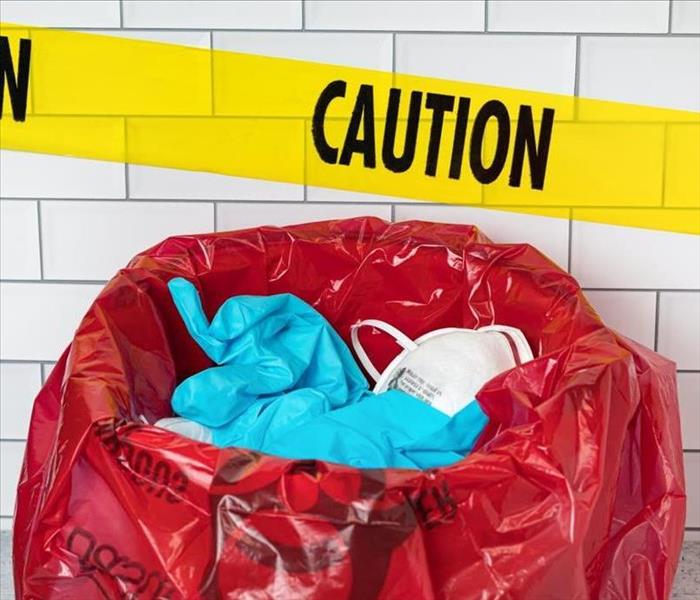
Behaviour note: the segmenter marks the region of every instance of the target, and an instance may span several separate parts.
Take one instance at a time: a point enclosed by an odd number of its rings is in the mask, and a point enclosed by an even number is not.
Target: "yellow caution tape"
[[[0,55],[4,76],[0,148],[194,170],[409,198],[555,216],[700,235],[700,113],[636,105],[279,58],[197,48],[90,33],[1,24]],[[28,64],[26,115],[22,118],[22,51]]]

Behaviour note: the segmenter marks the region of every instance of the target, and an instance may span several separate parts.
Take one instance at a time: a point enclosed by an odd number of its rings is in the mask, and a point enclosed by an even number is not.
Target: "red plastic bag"
[[[685,500],[674,364],[607,329],[585,299],[576,281],[530,246],[493,244],[473,227],[411,222],[390,224],[374,219],[351,220],[173,238],[136,257],[101,292],[36,400],[20,484],[14,530],[15,581],[18,598],[65,599],[114,598],[408,600],[492,598],[667,598],[670,592],[683,535]],[[171,414],[169,400],[176,383],[211,364],[187,333],[171,301],[165,282],[178,275],[197,283],[209,317],[230,295],[292,292],[315,306],[347,341],[351,324],[362,318],[386,319],[413,338],[443,326],[477,327],[499,322],[522,329],[537,358],[489,381],[477,396],[491,421],[473,453],[456,465],[426,472],[399,470],[360,470],[313,460],[292,461],[235,448],[217,449],[145,424]],[[398,350],[384,336],[368,335],[367,348],[382,369]]]

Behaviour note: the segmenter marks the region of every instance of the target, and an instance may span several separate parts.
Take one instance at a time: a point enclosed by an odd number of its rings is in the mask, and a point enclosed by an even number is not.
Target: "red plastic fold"
[[[134,258],[99,294],[35,402],[20,484],[14,529],[14,571],[17,597],[44,600],[110,598],[407,600],[511,598],[560,599],[661,599],[669,596],[683,536],[685,497],[674,364],[607,329],[585,299],[577,282],[529,245],[494,245],[474,227],[414,222],[388,224],[373,218],[172,238]],[[145,424],[170,415],[169,398],[178,381],[210,365],[207,358],[189,337],[171,301],[165,282],[178,275],[196,282],[210,318],[224,300],[235,294],[295,293],[321,311],[347,341],[351,324],[366,317],[389,321],[414,338],[442,326],[477,327],[499,322],[521,328],[537,358],[489,381],[477,396],[491,420],[475,451],[459,464],[431,471],[361,470],[313,460],[291,461],[236,448],[218,449]],[[399,350],[383,335],[367,335],[366,347],[382,368]]]

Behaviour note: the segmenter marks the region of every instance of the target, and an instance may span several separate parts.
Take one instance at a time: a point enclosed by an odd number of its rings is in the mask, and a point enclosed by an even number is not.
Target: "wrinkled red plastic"
[[[607,329],[585,299],[575,280],[530,246],[493,244],[473,227],[415,222],[388,224],[372,218],[172,238],[136,257],[101,292],[35,402],[13,530],[17,598],[62,599],[124,598],[406,600],[493,598],[619,599],[668,598],[680,550],[686,509],[674,364]],[[491,421],[476,450],[459,464],[428,472],[356,469],[315,461],[290,461],[240,449],[217,449],[141,423],[170,415],[169,399],[176,383],[210,363],[189,337],[171,301],[165,282],[178,275],[196,281],[210,317],[230,295],[292,292],[314,305],[347,340],[351,323],[363,318],[386,319],[413,337],[446,325],[472,328],[499,322],[523,329],[537,358],[488,382],[477,396]],[[398,350],[385,336],[369,334],[368,350],[383,367]]]

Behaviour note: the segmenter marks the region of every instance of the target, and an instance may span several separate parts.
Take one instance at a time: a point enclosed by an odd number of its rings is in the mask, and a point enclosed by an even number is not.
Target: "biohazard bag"
[[[35,402],[18,492],[14,534],[14,574],[18,599],[260,599],[407,600],[508,598],[597,599],[668,598],[683,536],[685,501],[674,364],[604,327],[574,279],[530,246],[493,244],[473,227],[415,222],[388,224],[376,219],[351,220],[172,238],[136,257],[107,284],[88,312]],[[516,327],[525,334],[535,358],[493,378],[476,395],[490,422],[470,456],[452,466],[433,470],[361,470],[314,460],[288,460],[237,448],[218,449],[150,425],[171,414],[170,397],[177,383],[212,364],[189,336],[165,286],[172,277],[185,277],[196,284],[209,317],[231,295],[293,292],[320,311],[348,343],[352,325],[365,318],[390,322],[413,339],[441,327],[477,328],[494,324]],[[362,343],[381,372],[400,350],[387,335],[365,331]]]

